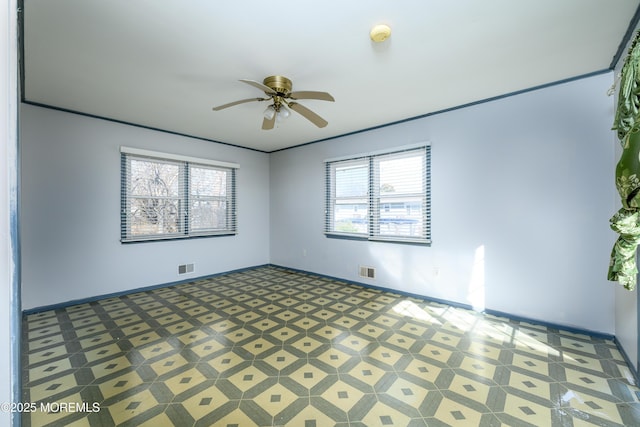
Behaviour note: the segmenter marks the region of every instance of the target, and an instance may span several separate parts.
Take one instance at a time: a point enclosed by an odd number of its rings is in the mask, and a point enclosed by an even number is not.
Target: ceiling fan
[[[264,79],[262,84],[256,81],[244,79],[239,80],[263,91],[268,96],[263,98],[252,98],[240,100],[215,107],[212,110],[217,111],[240,104],[255,101],[273,101],[264,111],[264,118],[262,126],[262,130],[269,130],[274,128],[275,122],[287,118],[290,113],[288,108],[298,113],[320,128],[324,127],[329,123],[314,112],[295,101],[301,99],[308,99],[328,101],[336,101],[328,92],[312,91],[298,91],[292,92],[292,84],[291,80],[283,76],[269,76]]]

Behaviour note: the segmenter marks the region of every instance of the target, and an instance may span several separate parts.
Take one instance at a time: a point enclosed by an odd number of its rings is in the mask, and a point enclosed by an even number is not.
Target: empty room
[[[638,311],[636,251],[640,236],[640,144],[635,143],[640,114],[639,0],[473,1],[270,2],[11,0],[3,13],[3,87],[9,101],[3,112],[0,253],[2,299],[0,424],[19,426],[627,426],[640,425]]]

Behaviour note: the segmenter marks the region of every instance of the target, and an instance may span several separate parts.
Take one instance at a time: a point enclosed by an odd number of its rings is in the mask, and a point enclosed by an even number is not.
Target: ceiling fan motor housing
[[[298,113],[318,127],[322,128],[326,126],[328,122],[311,110],[298,103],[297,100],[302,99],[308,99],[328,101],[334,102],[334,98],[328,92],[314,91],[300,91],[292,92],[292,81],[284,76],[277,75],[266,77],[261,84],[257,81],[246,79],[240,79],[241,82],[248,84],[263,91],[268,96],[265,98],[252,98],[244,99],[213,107],[214,112],[240,104],[255,101],[272,101],[265,111],[262,129],[265,130],[273,129],[277,115],[284,117],[289,116],[289,111],[285,106]],[[291,102],[286,101],[291,98]]]
[[[267,86],[279,94],[286,95],[290,93],[292,89],[292,84],[291,80],[283,76],[269,76],[264,79],[263,82],[264,85]]]

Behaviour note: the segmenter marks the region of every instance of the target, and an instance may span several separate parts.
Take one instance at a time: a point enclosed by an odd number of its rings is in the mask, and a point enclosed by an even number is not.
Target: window
[[[126,242],[236,234],[235,178],[238,166],[235,164],[154,152],[132,148],[121,147],[122,170],[121,175],[121,241]]]
[[[344,159],[326,161],[326,210],[325,233],[329,236],[422,243],[430,243],[430,145],[423,145],[393,152],[379,153]]]

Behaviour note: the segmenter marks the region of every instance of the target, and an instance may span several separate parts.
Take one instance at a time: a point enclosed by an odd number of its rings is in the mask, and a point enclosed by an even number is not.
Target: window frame
[[[121,160],[121,212],[120,239],[121,243],[130,243],[210,237],[237,235],[237,209],[236,204],[237,172],[240,165],[233,163],[153,151],[149,150],[120,146]],[[136,234],[132,233],[131,206],[131,200],[146,198],[145,196],[132,194],[131,175],[131,162],[135,160],[174,165],[178,167],[178,196],[146,197],[168,199],[177,201],[178,217],[176,224],[177,230],[173,232],[167,232]],[[202,199],[222,200],[225,205],[225,212],[224,227],[204,229],[197,229],[192,226],[192,183],[191,171],[196,168],[211,169],[225,172],[224,195],[207,196]]]
[[[392,149],[325,160],[325,216],[324,233],[326,237],[332,238],[426,245],[431,245],[431,145],[428,141]],[[368,183],[367,194],[367,209],[365,231],[360,232],[336,230],[337,219],[335,207],[339,198],[336,193],[336,171],[341,167],[349,167],[349,165],[363,165],[368,164],[367,179]],[[411,157],[412,152],[424,156],[424,163],[422,169],[421,189],[419,193],[409,193],[398,195],[383,195],[380,189],[380,163],[389,159]],[[415,237],[398,234],[388,234],[381,232],[380,226],[383,215],[381,210],[387,205],[382,201],[384,198],[401,200],[421,198],[420,202],[422,207],[419,223],[421,230],[420,235]]]

